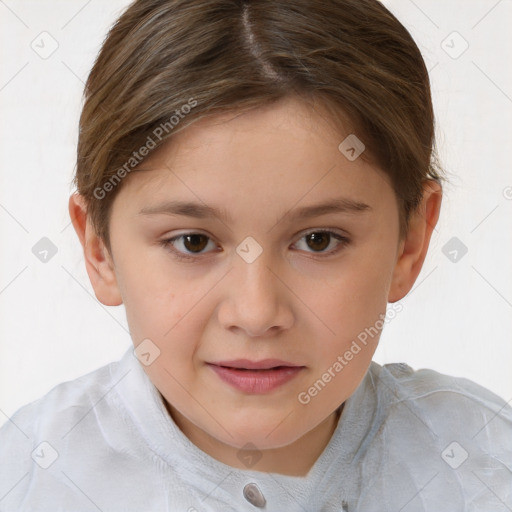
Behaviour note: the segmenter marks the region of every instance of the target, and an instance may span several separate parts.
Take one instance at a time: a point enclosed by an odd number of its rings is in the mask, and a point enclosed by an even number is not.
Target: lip
[[[218,363],[206,363],[217,375],[222,380],[236,389],[242,392],[252,394],[262,394],[269,393],[287,383],[299,374],[306,367],[294,365],[273,359],[269,359],[257,362],[245,360],[240,360]],[[259,365],[259,369],[254,367]]]
[[[246,359],[235,359],[237,360],[224,361],[209,363],[218,366],[226,367],[230,368],[247,369],[252,369],[256,370],[263,369],[270,369],[276,367],[299,367],[302,365],[297,365],[292,363],[277,359],[266,359],[259,361],[253,361]]]

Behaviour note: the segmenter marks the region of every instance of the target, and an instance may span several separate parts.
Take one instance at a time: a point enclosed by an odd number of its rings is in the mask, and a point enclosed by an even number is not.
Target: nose
[[[271,258],[264,252],[251,264],[236,256],[234,263],[234,267],[223,282],[223,298],[218,310],[218,320],[224,328],[234,332],[238,331],[248,336],[255,337],[265,337],[274,336],[279,332],[290,328],[294,321],[294,316],[289,292],[278,277],[279,273],[276,269],[276,264],[272,265]]]

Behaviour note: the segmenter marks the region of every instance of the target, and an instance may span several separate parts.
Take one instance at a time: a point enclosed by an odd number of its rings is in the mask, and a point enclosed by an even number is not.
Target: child
[[[124,304],[134,346],[121,359],[73,381],[60,384],[42,398],[20,409],[0,430],[0,511],[323,511],[498,511],[512,508],[512,410],[502,399],[472,382],[401,364],[379,365],[371,360],[386,320],[388,302],[395,315],[420,272],[440,210],[443,178],[436,158],[433,115],[428,76],[421,54],[407,30],[377,0],[137,0],[126,10],[109,33],[87,81],[79,137],[75,183],[78,191],[68,200],[71,219],[84,250],[86,268],[98,300],[109,306]]]

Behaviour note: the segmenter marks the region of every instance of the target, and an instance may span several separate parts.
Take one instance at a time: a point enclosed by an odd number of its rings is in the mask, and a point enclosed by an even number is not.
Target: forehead
[[[294,98],[287,98],[276,103],[242,112],[232,112],[201,119],[175,134],[141,164],[139,170],[132,173],[123,185],[123,194],[139,205],[166,199],[172,194],[187,195],[196,199],[229,201],[234,196],[244,195],[246,201],[269,205],[296,202],[303,196],[321,196],[335,189],[352,193],[355,200],[378,194],[379,188],[389,183],[386,174],[361,157],[351,162],[338,148],[350,134],[349,130],[335,124],[323,107],[318,104],[314,107]]]

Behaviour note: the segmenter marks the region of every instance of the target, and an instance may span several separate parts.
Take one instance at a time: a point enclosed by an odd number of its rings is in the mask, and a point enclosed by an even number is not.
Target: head
[[[366,372],[378,342],[387,305],[403,298],[413,285],[421,269],[440,210],[442,176],[436,160],[433,113],[428,74],[419,50],[406,29],[376,0],[283,1],[191,0],[139,0],[132,4],[111,29],[87,81],[80,130],[75,184],[78,192],[70,197],[70,215],[84,249],[87,270],[98,300],[107,305],[124,304],[134,346],[148,339],[157,359],[143,367],[168,404],[169,411],[186,433],[203,432],[211,439],[237,448],[250,442],[262,450],[288,445],[320,425],[353,393]],[[290,381],[268,392],[244,392],[221,380],[211,364],[238,359],[257,361],[271,358],[302,367]],[[361,332],[374,332],[361,343]]]

